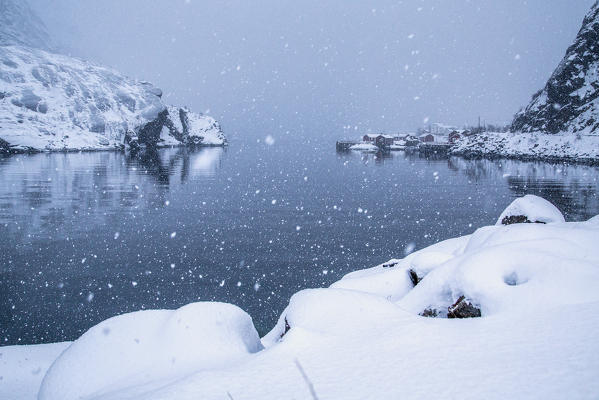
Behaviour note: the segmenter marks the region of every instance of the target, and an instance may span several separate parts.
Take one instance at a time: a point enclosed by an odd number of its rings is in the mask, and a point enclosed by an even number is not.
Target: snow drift
[[[162,386],[170,380],[204,369],[221,367],[238,361],[244,357],[263,348],[249,315],[233,305],[221,303],[193,303],[174,311],[160,310],[140,311],[111,318],[93,327],[61,354],[44,377],[39,394],[39,400],[59,398],[65,400],[94,397],[132,386],[142,386],[144,391],[153,386]]]

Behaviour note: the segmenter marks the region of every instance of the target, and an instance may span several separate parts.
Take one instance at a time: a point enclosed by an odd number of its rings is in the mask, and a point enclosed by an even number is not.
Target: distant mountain
[[[584,19],[582,26],[574,42],[568,49],[565,56],[552,75],[543,89],[534,95],[530,104],[523,110],[516,115],[511,128],[513,132],[539,132],[552,134],[563,133],[599,134],[599,2],[596,2]]]
[[[51,45],[43,23],[33,13],[23,0],[0,0],[0,151],[85,150],[115,149],[142,144],[152,146],[189,144],[210,145],[223,145],[227,142],[219,125],[213,118],[194,113],[185,108],[166,106],[161,99],[162,91],[148,82],[132,80],[111,69],[70,57],[49,52]]]

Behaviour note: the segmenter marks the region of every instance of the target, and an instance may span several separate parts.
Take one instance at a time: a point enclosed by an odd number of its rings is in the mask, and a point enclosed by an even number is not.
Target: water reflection
[[[451,157],[448,162],[448,167],[456,171],[460,171],[472,181],[477,182],[488,180],[496,181],[505,180],[514,197],[518,197],[528,194],[534,194],[542,197],[550,201],[558,207],[569,221],[585,220],[595,215],[599,209],[599,198],[598,193],[599,187],[597,167],[571,164],[536,162],[526,162],[515,160],[468,160],[456,157]]]
[[[7,229],[16,230],[23,234],[32,234],[49,228],[63,225],[75,218],[84,230],[89,228],[88,223],[103,223],[108,210],[119,210],[164,207],[170,189],[185,184],[190,177],[214,177],[221,164],[225,149],[218,147],[194,149],[180,147],[176,148],[145,150],[134,153],[104,152],[41,154],[14,156],[0,159],[0,214],[0,224],[5,224]],[[81,219],[89,220],[82,225]]]
[[[326,286],[350,271],[371,266],[402,255],[408,244],[421,248],[447,238],[471,233],[476,227],[494,223],[503,208],[516,197],[529,193],[542,195],[562,208],[568,220],[584,220],[599,213],[598,186],[599,169],[588,166],[523,162],[511,160],[466,160],[454,157],[421,157],[415,152],[362,153],[356,152],[336,153],[307,144],[290,147],[260,144],[238,147],[197,149],[175,148],[129,154],[115,152],[25,155],[0,158],[0,255],[0,339],[5,344],[71,340],[96,323],[116,314],[146,308],[175,308],[192,301],[205,300],[233,302],[249,312],[261,334],[271,328],[293,293],[304,288]]]

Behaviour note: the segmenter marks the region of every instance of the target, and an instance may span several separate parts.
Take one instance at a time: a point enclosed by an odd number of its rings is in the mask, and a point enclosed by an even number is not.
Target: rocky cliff
[[[599,134],[599,2],[596,2],[584,19],[582,26],[574,42],[568,49],[565,56],[551,76],[544,88],[534,95],[530,104],[516,115],[512,125],[512,132],[539,132],[553,134],[562,133]]]

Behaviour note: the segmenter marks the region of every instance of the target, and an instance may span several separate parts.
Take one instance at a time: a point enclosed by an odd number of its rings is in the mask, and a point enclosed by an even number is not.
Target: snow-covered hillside
[[[469,157],[480,157],[480,156],[546,160],[567,161],[594,163],[599,163],[599,135],[586,135],[562,133],[558,134],[548,134],[536,132],[532,133],[515,133],[511,132],[503,133],[486,132],[480,134],[462,138],[451,147],[451,154]]]
[[[293,296],[274,329],[259,342],[249,316],[234,306],[215,303],[195,303],[174,311],[144,311],[122,315],[96,325],[63,352],[45,374],[38,399],[99,399],[350,399],[426,399],[435,398],[486,399],[594,399],[599,393],[599,341],[595,338],[599,325],[599,249],[599,216],[585,222],[568,223],[553,205],[533,195],[517,199],[502,213],[496,225],[480,228],[471,235],[450,239],[376,267],[351,273],[328,288],[303,290]],[[6,374],[0,394],[24,399],[31,395],[30,385],[38,385],[56,351],[43,345],[0,348],[7,356],[0,359],[0,371]]]
[[[599,163],[599,2],[596,2],[584,19],[583,24],[574,42],[568,49],[565,56],[552,75],[544,88],[534,95],[529,105],[515,116],[510,133],[495,133],[489,132],[460,139],[452,149],[452,154],[468,156],[486,156],[509,157],[528,159],[579,161]]]
[[[195,114],[187,109],[164,105],[161,98],[163,92],[148,82],[139,82],[128,78],[111,69],[70,57],[56,54],[46,51],[48,41],[42,24],[31,12],[27,5],[10,0],[0,0],[0,8],[3,12],[0,21],[0,51],[0,151],[85,150],[118,149],[127,144],[166,145],[194,144],[205,145],[224,145],[226,141],[218,123],[211,117]]]

